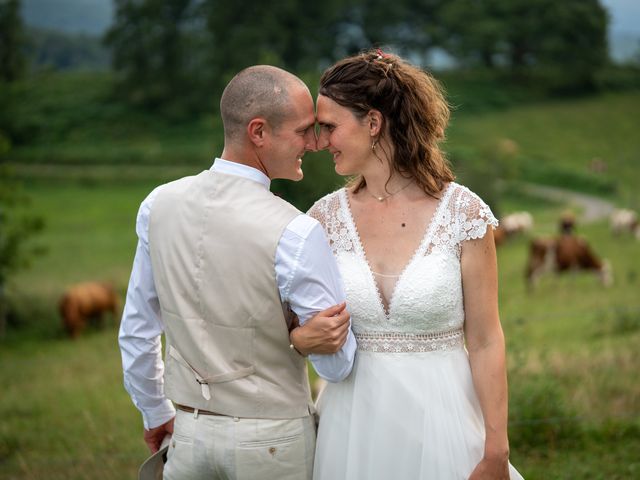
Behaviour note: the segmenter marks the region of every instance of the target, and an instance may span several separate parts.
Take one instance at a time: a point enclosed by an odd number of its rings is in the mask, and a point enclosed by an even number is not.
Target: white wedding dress
[[[484,445],[484,427],[481,409],[474,389],[463,334],[464,316],[460,259],[462,241],[484,237],[488,225],[497,226],[497,221],[486,204],[467,188],[452,182],[446,187],[418,248],[396,282],[388,302],[384,302],[374,275],[368,263],[351,212],[345,188],[323,197],[308,212],[324,226],[346,287],[347,301],[358,346],[354,368],[348,379],[336,384],[328,384],[318,400],[320,418],[313,480],[412,480],[423,479],[446,480],[467,479],[482,457]],[[510,465],[511,480],[523,477]]]

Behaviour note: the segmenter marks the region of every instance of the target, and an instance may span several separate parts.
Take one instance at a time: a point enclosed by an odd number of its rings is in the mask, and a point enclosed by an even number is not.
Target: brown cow
[[[508,236],[506,231],[502,225],[498,225],[500,226],[494,228],[493,233],[495,246],[497,247],[501,245],[506,241]]]
[[[558,273],[579,270],[595,272],[604,286],[610,286],[613,281],[609,261],[601,260],[594,254],[586,240],[580,237],[568,233],[554,238],[543,238],[533,239],[530,244],[529,257],[526,272],[526,278],[530,289],[534,286],[539,276],[546,271],[554,271]]]
[[[119,308],[119,299],[115,291],[111,285],[97,282],[87,282],[75,285],[68,288],[61,298],[59,305],[60,312],[63,322],[63,326],[72,338],[76,338],[84,329],[91,320],[101,327],[103,321],[103,314],[106,312],[110,313],[115,321]]]

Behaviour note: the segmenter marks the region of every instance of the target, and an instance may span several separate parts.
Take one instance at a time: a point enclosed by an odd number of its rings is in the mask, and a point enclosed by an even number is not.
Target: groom
[[[119,335],[125,386],[143,417],[145,442],[155,453],[166,435],[172,434],[163,477],[167,479],[231,478],[244,479],[311,479],[314,455],[315,429],[304,355],[308,355],[319,375],[330,381],[340,381],[350,373],[356,346],[343,302],[345,297],[335,262],[320,224],[269,192],[270,180],[277,178],[300,180],[303,154],[316,149],[314,108],[311,94],[300,78],[272,66],[254,66],[241,71],[227,85],[220,102],[225,142],[221,158],[217,158],[210,170],[156,188],[142,203],[135,223],[139,239]],[[165,360],[161,353],[161,333],[165,334]],[[293,313],[300,319],[296,328]]]

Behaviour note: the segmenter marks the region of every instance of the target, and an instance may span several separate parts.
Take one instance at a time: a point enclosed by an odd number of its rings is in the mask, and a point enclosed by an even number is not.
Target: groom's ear
[[[377,110],[370,110],[367,115],[367,120],[369,124],[370,134],[373,137],[379,135],[381,132],[383,120],[382,114]]]
[[[252,143],[258,147],[264,146],[265,140],[265,135],[267,127],[266,120],[262,118],[258,117],[253,119],[248,123],[247,128],[247,134],[249,139]]]

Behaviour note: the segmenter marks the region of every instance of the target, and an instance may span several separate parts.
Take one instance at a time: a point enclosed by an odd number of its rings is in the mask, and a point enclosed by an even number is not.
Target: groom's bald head
[[[307,87],[298,77],[286,71],[276,67],[265,65],[260,65],[247,68],[238,73],[227,85],[221,97],[220,108],[224,128],[225,142],[241,139],[246,127],[251,120],[258,117],[264,118],[273,128],[277,128],[288,116],[292,108],[290,93],[291,87],[300,86]]]

